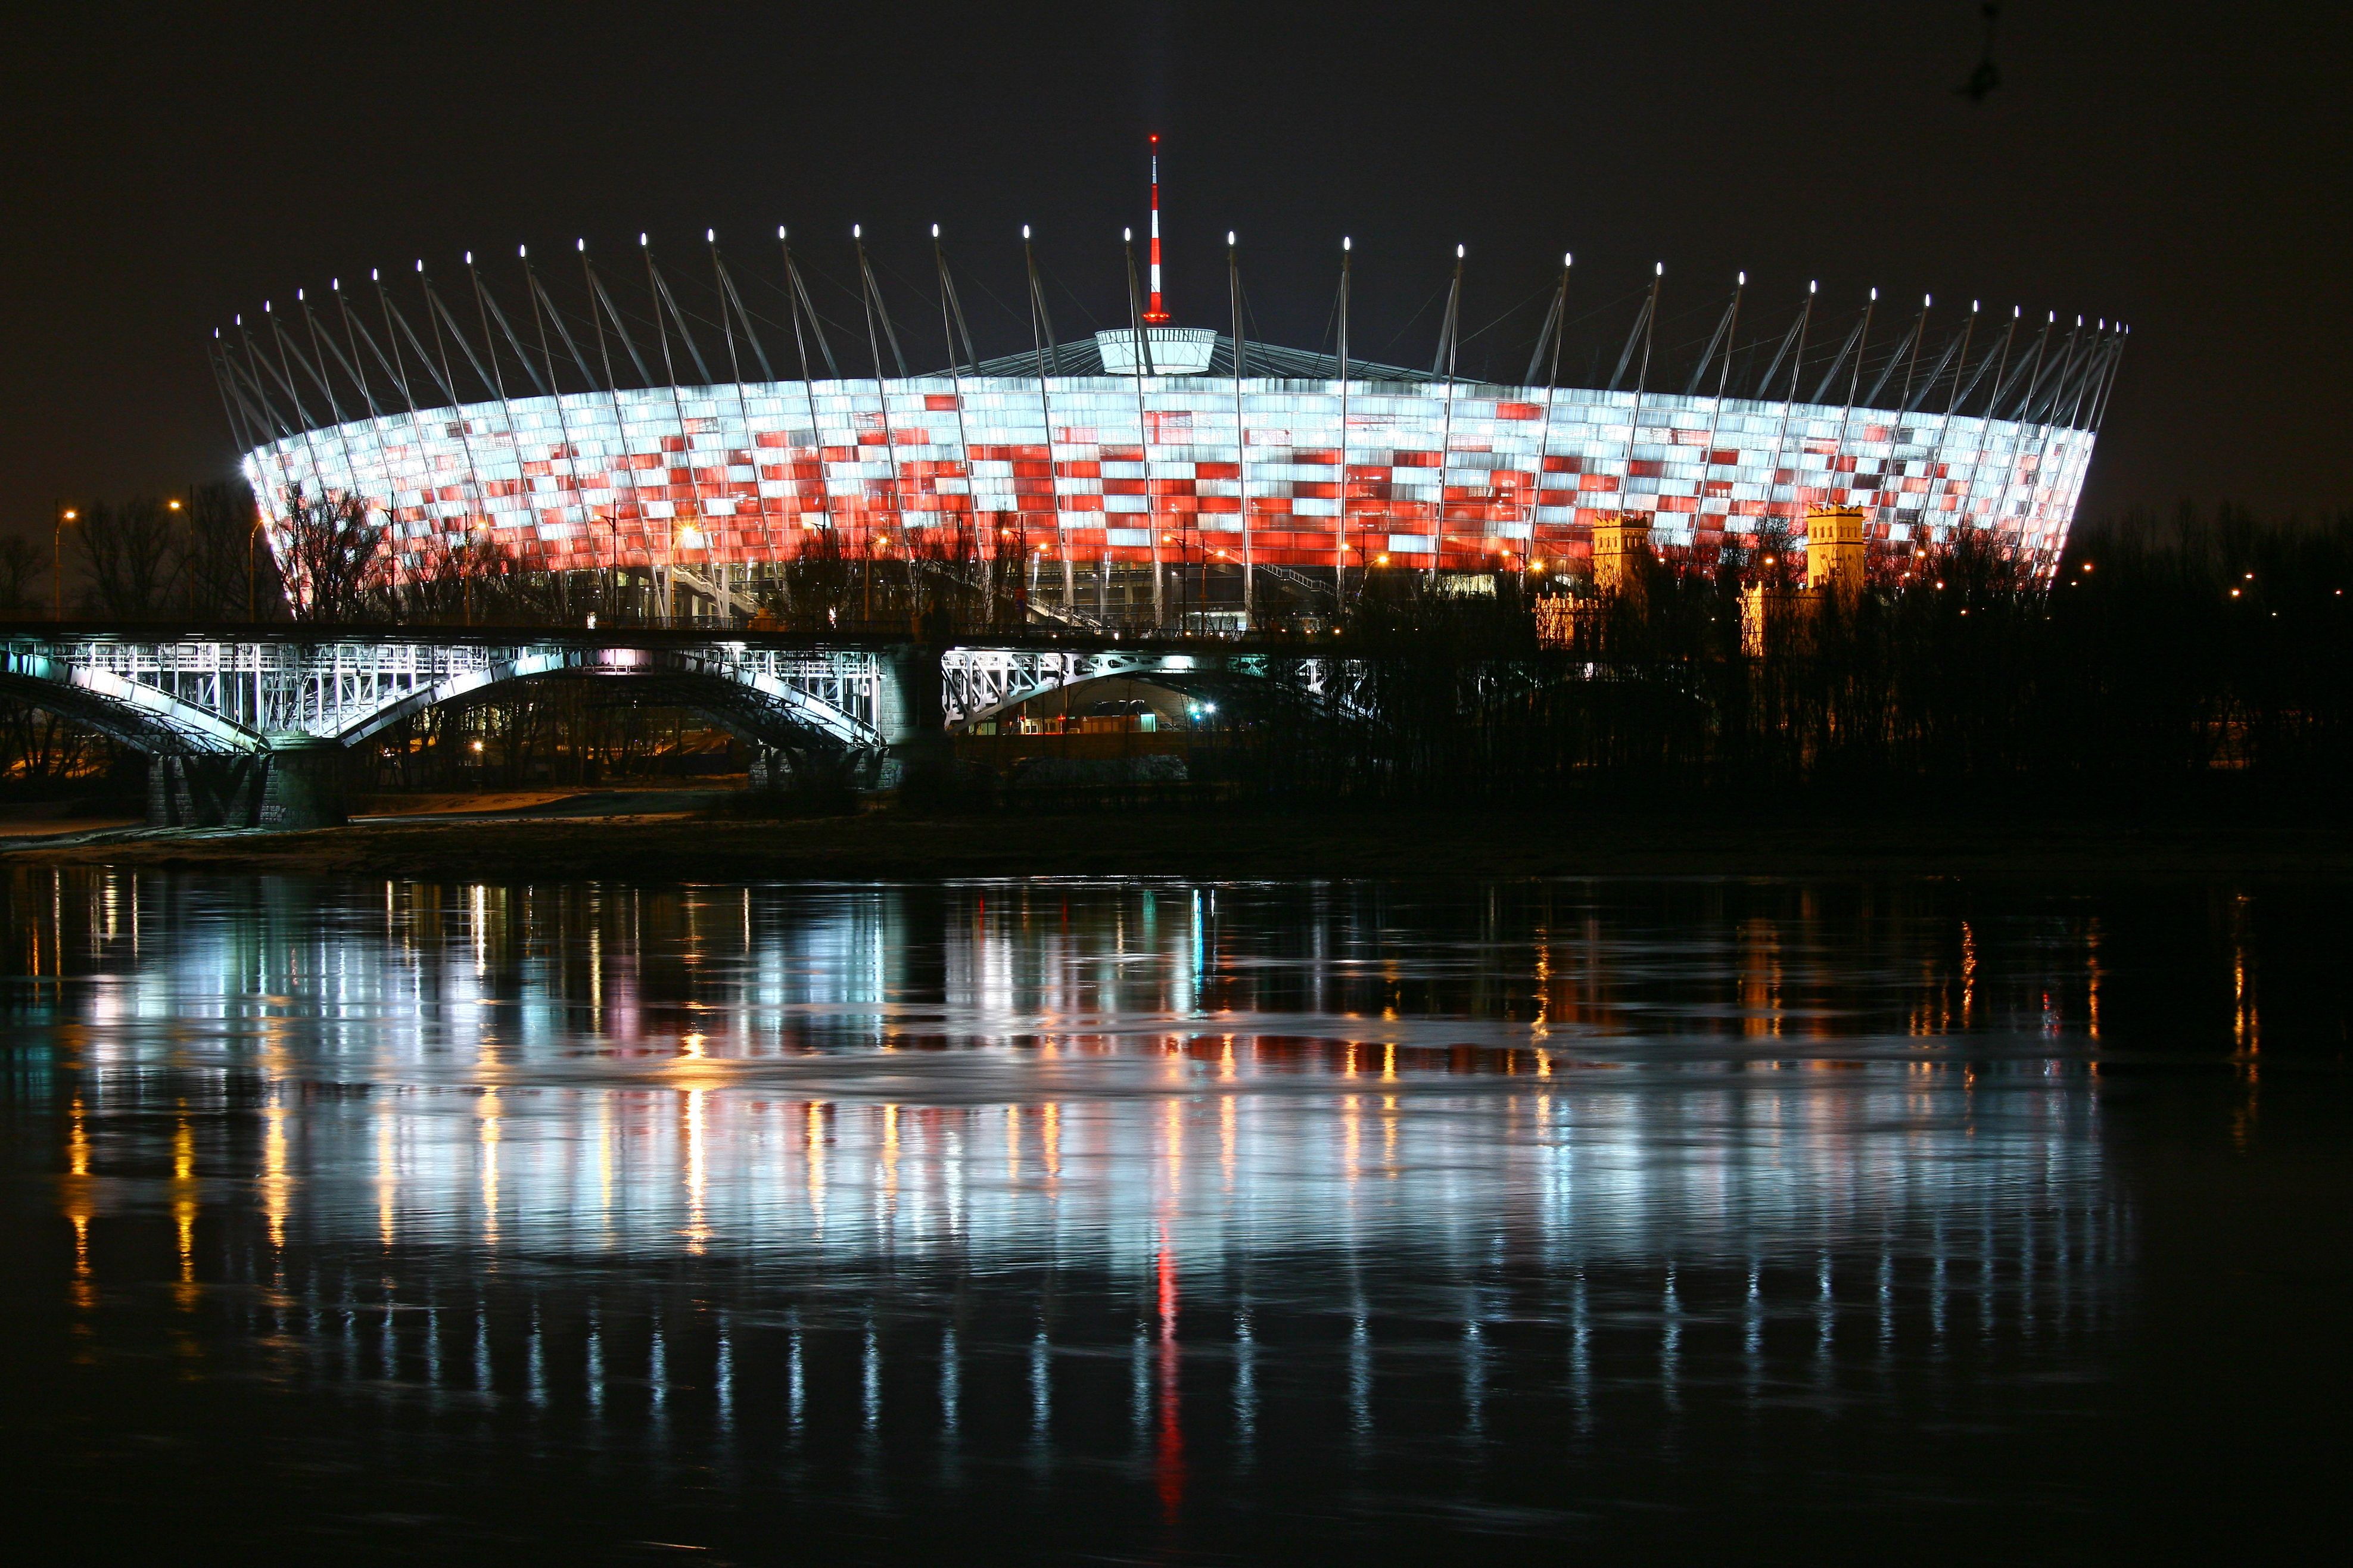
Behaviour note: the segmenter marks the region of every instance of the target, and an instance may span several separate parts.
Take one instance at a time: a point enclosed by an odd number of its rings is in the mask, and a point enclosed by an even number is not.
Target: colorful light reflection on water
[[[1712,883],[1400,888],[1095,883],[648,889],[454,887],[41,873],[8,884],[16,1201],[69,1238],[70,1258],[15,1243],[79,1372],[157,1425],[137,1369],[156,1356],[204,1387],[204,1429],[235,1430],[280,1470],[325,1455],[370,1480],[287,1486],[289,1518],[360,1518],[429,1484],[445,1495],[401,1549],[464,1550],[511,1500],[597,1551],[680,1533],[758,1557],[764,1519],[867,1557],[940,1551],[1247,1552],[1282,1539],[1393,1546],[1475,1531],[1524,1549],[1630,1543],[1729,1509],[1955,1508],[1949,1466],[2029,1470],[2052,1429],[2115,1420],[2114,1403],[2067,1392],[2108,1375],[2130,1332],[2141,1205],[2110,1110],[2116,955],[2096,905],[2028,898],[1961,908],[1948,891]],[[2263,1026],[2243,934],[2225,934],[2231,1105],[2255,1113]]]

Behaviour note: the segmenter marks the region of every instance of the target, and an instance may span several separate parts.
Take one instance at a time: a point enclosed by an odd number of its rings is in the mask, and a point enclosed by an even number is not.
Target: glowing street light
[[[59,506],[53,528],[53,618],[62,621],[62,597],[61,542],[63,525],[78,521],[77,510]]]

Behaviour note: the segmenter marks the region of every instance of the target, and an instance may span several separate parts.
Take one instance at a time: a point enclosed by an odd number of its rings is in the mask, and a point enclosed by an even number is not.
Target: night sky
[[[10,31],[0,110],[7,118],[0,527],[44,533],[55,501],[169,489],[228,471],[234,451],[203,351],[211,329],[295,290],[427,264],[453,279],[470,247],[516,306],[515,245],[566,267],[577,235],[626,271],[640,229],[679,275],[708,277],[702,234],[714,226],[757,310],[776,304],[775,226],[788,222],[828,315],[856,318],[848,227],[861,221],[918,365],[943,364],[926,234],[943,223],[983,354],[1026,348],[1018,229],[1034,224],[1062,338],[1125,321],[1119,228],[1145,222],[1144,135],[1162,132],[1170,305],[1181,325],[1226,325],[1223,232],[1239,229],[1255,331],[1303,348],[1327,342],[1341,234],[1356,237],[1356,353],[1426,364],[1454,244],[1469,246],[1463,372],[1518,378],[1563,249],[1578,257],[1565,381],[1609,367],[1655,260],[1667,266],[1661,354],[1688,363],[1744,267],[1751,281],[1742,342],[1782,331],[1814,277],[1827,320],[1847,322],[1872,284],[1891,301],[1873,339],[1894,333],[1926,290],[1947,327],[1969,303],[2126,320],[2135,329],[2084,503],[2088,511],[2229,500],[2310,514],[2353,505],[2347,60],[2353,26],[2335,8],[2107,6],[2008,0],[1991,47],[2000,82],[1979,102],[1959,90],[1986,54],[1981,7],[1960,0],[1827,4],[1242,6],[563,5],[58,6]]]

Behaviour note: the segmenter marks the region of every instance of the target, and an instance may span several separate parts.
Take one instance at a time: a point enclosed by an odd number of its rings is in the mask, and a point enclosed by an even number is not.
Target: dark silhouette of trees
[[[271,551],[254,534],[259,515],[251,489],[240,481],[213,481],[191,487],[185,502],[185,522],[181,574],[181,606],[192,619],[207,622],[247,619],[249,591],[253,613],[265,619],[285,614],[286,595]]]
[[[14,534],[0,539],[0,616],[24,616],[35,615],[42,608],[40,582],[47,574],[50,564],[32,541]]]
[[[280,530],[283,574],[288,598],[297,619],[335,621],[357,619],[379,599],[391,576],[380,524],[372,519],[361,497],[328,495],[310,499],[298,486],[285,494],[286,519]]]
[[[116,503],[99,501],[87,506],[70,534],[83,568],[85,585],[82,607],[88,614],[111,619],[151,619],[165,612],[178,574],[181,548],[179,515],[155,498],[144,497]]]

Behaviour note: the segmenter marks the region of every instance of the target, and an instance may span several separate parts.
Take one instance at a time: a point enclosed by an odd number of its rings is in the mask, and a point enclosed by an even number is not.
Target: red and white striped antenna
[[[1158,199],[1157,160],[1157,132],[1150,135],[1151,153],[1151,192],[1149,241],[1149,305],[1142,317],[1146,324],[1164,324],[1172,319],[1163,306],[1161,268],[1161,242]]]

